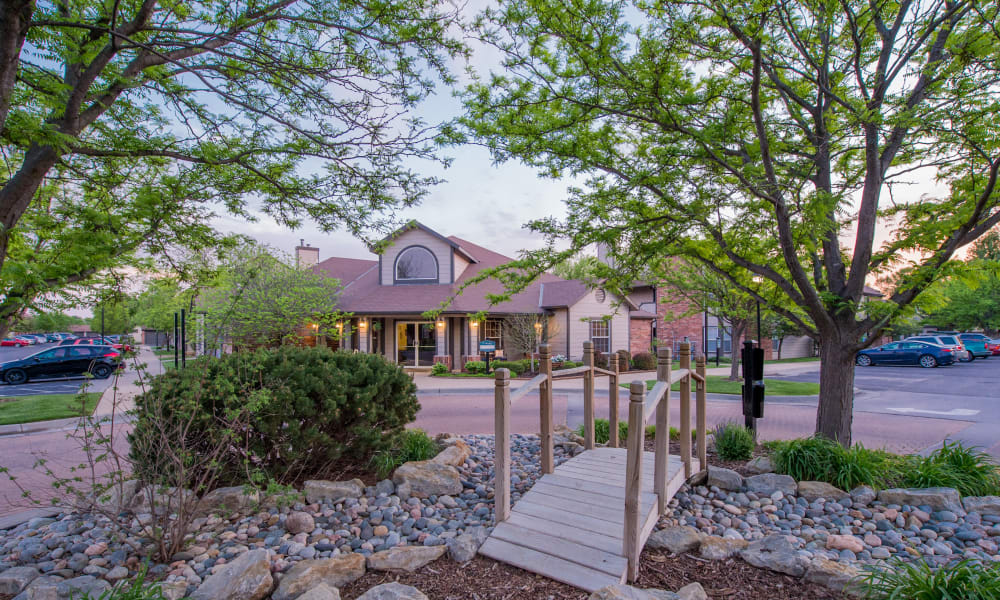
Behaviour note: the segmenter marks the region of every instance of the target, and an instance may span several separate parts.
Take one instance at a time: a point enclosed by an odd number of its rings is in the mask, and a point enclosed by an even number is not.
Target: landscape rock
[[[352,582],[363,576],[365,572],[365,557],[359,553],[349,553],[325,559],[304,560],[296,563],[282,578],[278,587],[272,596],[272,600],[294,600],[307,591],[321,584],[334,588],[339,588]]]
[[[613,584],[594,591],[588,598],[588,600],[678,600],[679,596],[671,592],[658,589],[643,589],[623,584]]]
[[[97,497],[96,502],[97,506],[110,511],[119,512],[127,509],[131,504],[140,485],[139,480],[131,479],[132,480],[123,481],[113,485]]]
[[[765,473],[746,478],[745,483],[748,491],[763,495],[772,495],[775,491],[779,491],[788,496],[795,495],[797,491],[797,485],[794,479],[787,475],[772,473]]]
[[[677,590],[676,594],[680,600],[710,600],[702,585],[698,582],[693,582]]]
[[[745,469],[752,474],[761,474],[770,473],[774,471],[773,463],[769,457],[765,456],[760,456],[752,459],[745,464]]]
[[[830,499],[830,500],[843,498],[848,496],[848,493],[828,483],[820,481],[800,481],[797,485],[797,495],[811,502],[820,498]]]
[[[912,489],[898,488],[883,490],[878,493],[878,500],[888,505],[892,504],[918,506],[926,505],[937,511],[943,511],[964,512],[959,492],[953,488],[934,487],[930,488],[920,488]]]
[[[21,593],[14,597],[14,600],[59,600],[58,589],[58,584],[65,580],[61,577],[49,575],[41,575],[33,580]]]
[[[315,529],[315,520],[309,513],[301,511],[294,511],[288,514],[285,523],[285,528],[290,534],[309,533]]]
[[[742,476],[735,471],[725,468],[709,466],[707,469],[707,478],[704,485],[710,487],[714,486],[724,490],[729,490],[733,491],[738,490],[743,486],[744,480]]]
[[[56,596],[60,598],[98,598],[105,592],[111,589],[111,584],[106,581],[102,580],[90,575],[79,576],[81,577],[70,578],[55,585]],[[44,589],[40,587],[33,590],[33,596],[45,598],[52,597],[42,590]]]
[[[457,495],[462,492],[463,487],[457,471],[454,467],[432,461],[410,461],[397,468],[392,477],[398,494],[400,486],[405,486],[406,494],[421,497],[448,495]]]
[[[850,491],[850,496],[854,505],[865,506],[869,505],[877,499],[877,493],[871,486],[863,485],[855,488]]]
[[[450,558],[455,561],[461,563],[467,562],[476,556],[479,549],[488,537],[485,528],[479,527],[471,530],[454,538],[449,539],[446,544]]]
[[[259,493],[255,490],[248,491],[242,486],[232,486],[215,489],[204,495],[198,504],[197,513],[202,515],[217,514],[225,516],[234,513],[244,513],[257,505],[260,499]]]
[[[187,592],[187,585],[186,581],[176,581],[172,582],[164,582],[160,584],[161,593],[166,600],[180,600],[186,596]]]
[[[267,550],[258,549],[247,552],[224,566],[206,579],[191,596],[191,600],[261,600],[270,594],[273,583]]]
[[[820,557],[816,557],[811,560],[804,576],[805,581],[818,584],[837,591],[842,591],[849,588],[857,579],[861,575],[861,571],[852,565]]]
[[[699,552],[702,557],[711,560],[723,560],[732,557],[740,551],[748,546],[748,541],[741,539],[731,539],[714,536],[706,536],[701,542],[699,548]]]
[[[848,550],[855,553],[863,552],[864,548],[863,541],[852,535],[829,535],[826,540],[826,548],[837,550]]]
[[[797,547],[790,542],[787,536],[779,534],[772,534],[762,539],[751,543],[739,553],[741,558],[753,566],[787,574],[798,577],[804,574],[808,566],[808,560],[797,553]]]
[[[26,566],[14,567],[5,571],[0,572],[0,594],[16,595],[26,588],[40,573],[37,568]]]
[[[383,571],[403,571],[412,572],[441,557],[448,550],[445,545],[439,546],[407,546],[397,547],[375,553],[367,557],[366,564],[368,569]]]
[[[338,589],[329,587],[326,583],[320,583],[319,584],[298,597],[297,600],[340,600],[340,594]]]
[[[471,449],[465,442],[459,439],[452,445],[446,448],[430,460],[435,462],[456,467],[462,466],[471,454]]]
[[[981,515],[1000,516],[1000,496],[982,496],[980,497],[967,497],[963,499],[963,506],[967,512],[975,512]]]
[[[173,514],[182,506],[194,506],[198,501],[196,494],[191,490],[173,487],[155,486],[146,486],[136,492],[132,499],[130,507],[135,513],[154,513],[160,514],[168,511]]]
[[[665,549],[674,554],[679,554],[692,551],[700,546],[702,539],[705,535],[693,527],[687,526],[674,526],[653,532],[647,540],[646,546],[655,549]]]
[[[383,584],[373,587],[357,598],[357,600],[428,600],[427,596],[414,587],[398,583],[397,582]]]
[[[359,498],[364,494],[365,486],[364,482],[359,479],[340,481],[316,480],[308,480],[304,482],[303,492],[308,503],[316,503],[324,501],[337,501],[346,498]]]

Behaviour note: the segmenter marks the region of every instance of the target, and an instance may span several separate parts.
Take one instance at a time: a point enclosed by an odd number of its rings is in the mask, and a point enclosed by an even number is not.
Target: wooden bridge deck
[[[623,550],[625,506],[626,454],[625,448],[593,448],[572,458],[539,479],[529,491],[513,506],[509,519],[498,524],[480,550],[483,555],[591,592],[607,585],[625,582],[628,563]],[[643,452],[642,493],[640,498],[641,548],[658,520],[657,498],[653,491],[654,457],[653,452]],[[668,460],[667,499],[672,498],[685,480],[681,457],[671,455]],[[692,473],[701,470],[697,458],[692,458]]]

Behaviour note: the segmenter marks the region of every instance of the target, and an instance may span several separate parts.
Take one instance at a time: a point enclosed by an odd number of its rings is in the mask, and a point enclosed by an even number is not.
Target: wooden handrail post
[[[631,382],[630,387],[630,396],[628,421],[625,507],[623,541],[623,552],[628,562],[628,581],[634,581],[638,578],[640,553],[642,548],[640,504],[642,481],[642,471],[645,421],[644,420],[644,396],[646,386],[641,382]]]
[[[508,519],[510,515],[510,488],[511,484],[510,467],[510,415],[511,407],[509,370],[505,368],[496,369],[495,376],[495,478],[494,484],[495,522],[499,523]]]
[[[610,355],[608,369],[615,374],[609,376],[609,436],[608,447],[618,448],[620,444],[618,428],[619,417],[618,410],[618,404],[619,366],[617,353]]]
[[[684,471],[685,478],[689,478],[692,474],[691,455],[691,378],[689,374],[680,380],[680,450]],[[691,360],[691,348],[689,342],[685,341],[680,344],[680,369],[686,369],[690,374]]]
[[[707,385],[706,378],[706,358],[704,354],[697,358],[696,365],[696,372],[703,380],[697,382],[696,391],[696,423],[697,445],[697,455],[699,463],[699,469],[703,470],[707,468],[707,455],[706,392]]]
[[[541,455],[541,470],[544,475],[554,472],[553,423],[553,393],[552,364],[549,344],[541,344],[540,349],[540,373],[546,375],[546,381],[539,386],[540,406],[540,433]]]
[[[594,449],[595,445],[595,424],[594,401],[594,366],[595,366],[593,341],[583,341],[583,352],[584,364],[589,370],[584,373],[583,381],[584,399],[584,445],[586,450]]]
[[[654,491],[657,495],[658,509],[659,514],[664,514],[667,504],[667,486],[669,466],[669,402],[671,394],[669,388],[671,381],[671,352],[669,347],[659,347],[657,353],[657,381],[664,382],[669,386],[657,406],[656,415],[656,426],[654,446]]]

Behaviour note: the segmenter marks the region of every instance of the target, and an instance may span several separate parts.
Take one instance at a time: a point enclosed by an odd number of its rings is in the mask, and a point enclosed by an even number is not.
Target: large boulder
[[[397,494],[402,498],[411,496],[422,497],[449,495],[457,495],[461,493],[463,488],[457,469],[451,466],[432,461],[410,461],[397,468],[392,479],[396,487]]]
[[[758,474],[770,473],[774,471],[774,467],[770,458],[766,456],[759,456],[752,459],[745,464],[745,469],[750,473],[755,475]]]
[[[91,575],[85,575],[62,581],[55,586],[55,596],[59,598],[99,598],[103,594],[112,588],[111,584],[105,580],[99,579]],[[33,595],[37,598],[45,598],[52,597],[50,593],[40,587],[33,589]]]
[[[959,513],[964,513],[959,492],[952,488],[936,487],[930,488],[916,488],[912,489],[902,488],[897,488],[882,490],[878,493],[878,500],[887,505],[893,504],[917,506],[926,505],[937,511],[946,510]]]
[[[215,489],[204,495],[198,504],[197,511],[200,515],[216,514],[227,516],[233,513],[244,513],[251,510],[259,504],[260,498],[259,492],[254,489],[248,489],[243,486],[233,486]]]
[[[872,487],[865,485],[861,485],[851,490],[850,495],[853,505],[858,506],[868,506],[877,499],[877,492]]]
[[[772,473],[765,473],[746,478],[745,482],[747,490],[762,495],[770,495],[777,491],[781,491],[785,496],[794,496],[797,491],[797,485],[794,479],[787,475]]]
[[[707,477],[704,484],[709,487],[715,486],[722,490],[733,491],[737,491],[742,488],[744,481],[743,477],[735,471],[729,469],[718,467],[708,466],[707,471]]]
[[[339,591],[337,588],[332,588],[324,583],[320,583],[315,587],[314,587],[300,596],[299,596],[297,600],[339,600],[341,599]]]
[[[698,548],[705,534],[690,526],[673,526],[652,533],[647,540],[646,546],[655,549],[665,549],[674,554],[679,554],[692,551]]]
[[[847,497],[848,493],[828,483],[820,481],[800,481],[797,487],[797,495],[805,498],[811,502],[821,498],[835,500]]]
[[[445,545],[438,546],[401,546],[378,552],[367,557],[366,564],[368,569],[383,571],[403,571],[412,572],[441,557],[448,549]]]
[[[816,557],[811,560],[804,577],[805,581],[818,584],[837,591],[843,591],[856,585],[862,573],[853,565],[820,557]]]
[[[797,553],[797,546],[790,541],[787,536],[779,534],[771,534],[764,538],[751,543],[739,553],[741,558],[753,566],[787,574],[798,577],[804,574],[808,566],[808,560]]]
[[[485,528],[481,527],[476,527],[454,538],[449,539],[446,544],[450,558],[455,561],[461,563],[467,562],[476,556],[479,549],[485,541],[488,536]]]
[[[425,595],[416,588],[396,582],[383,584],[373,587],[357,598],[357,600],[428,600],[427,596]]]
[[[273,585],[268,550],[258,549],[246,552],[207,578],[191,596],[191,600],[261,600],[268,597]]]
[[[963,505],[966,511],[971,513],[974,512],[981,515],[1000,516],[1000,496],[983,496],[979,497],[967,497],[963,499]]]
[[[588,600],[678,600],[679,596],[671,592],[658,589],[643,589],[623,584],[613,584],[594,591],[588,598]]]
[[[0,573],[0,594],[17,595],[29,585],[41,573],[35,567],[25,566],[14,567]]]
[[[325,559],[304,560],[296,563],[283,577],[271,600],[295,600],[303,593],[321,584],[334,588],[338,588],[348,584],[362,577],[365,572],[365,557],[359,553],[349,553]]]
[[[107,511],[114,512],[121,512],[128,509],[140,487],[140,481],[133,479],[123,481],[117,481],[109,488],[102,493],[97,495],[95,504],[99,507]]]
[[[310,480],[305,481],[303,491],[308,503],[318,503],[323,501],[334,502],[346,498],[360,498],[365,492],[365,483],[359,479],[346,481]]]
[[[702,585],[698,582],[693,582],[678,589],[676,593],[680,600],[710,600]]]
[[[432,460],[439,463],[457,467],[462,466],[472,453],[471,449],[462,439],[457,439],[454,443],[437,454]]]

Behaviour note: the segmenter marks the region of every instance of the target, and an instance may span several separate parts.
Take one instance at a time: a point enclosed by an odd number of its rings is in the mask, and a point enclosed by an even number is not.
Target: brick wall
[[[630,322],[630,353],[634,356],[635,354],[652,351],[651,340],[652,342],[652,320],[644,319],[632,319]]]
[[[691,302],[677,295],[671,296],[669,286],[657,287],[657,338],[660,343],[672,344],[674,341],[681,342],[686,335],[692,343],[696,343],[698,355],[703,352],[703,323],[704,317],[702,312],[687,313],[692,310],[697,310]]]

